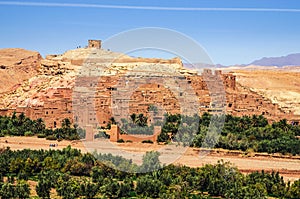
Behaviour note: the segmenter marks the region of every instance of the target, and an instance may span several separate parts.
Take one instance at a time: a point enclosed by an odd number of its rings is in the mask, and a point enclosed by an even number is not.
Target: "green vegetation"
[[[286,119],[269,124],[266,119],[262,115],[258,116],[255,115],[251,116],[236,117],[226,114],[224,126],[216,126],[223,123],[211,122],[212,115],[205,113],[201,116],[196,115],[192,117],[178,114],[175,115],[165,114],[164,121],[160,121],[163,125],[161,133],[158,137],[158,142],[169,142],[170,140],[183,142],[187,145],[198,147],[203,147],[207,143],[213,143],[218,148],[222,148],[232,150],[237,150],[259,152],[277,153],[299,155],[300,153],[300,140],[295,136],[300,136],[300,126],[296,126],[287,123]],[[0,136],[31,136],[35,135],[40,138],[45,138],[51,140],[63,140],[61,139],[74,140],[85,137],[85,131],[75,125],[72,127],[69,119],[63,119],[61,128],[51,129],[47,129],[42,119],[32,120],[26,117],[23,113],[17,116],[14,112],[13,117],[0,116]],[[123,118],[121,126],[123,133],[136,134],[140,134],[153,135],[154,124],[148,126],[147,122],[148,118],[142,114],[132,114],[129,122]],[[211,132],[220,128],[220,138]],[[106,134],[101,132],[95,137],[108,137]],[[111,118],[109,125],[116,124],[115,118]],[[214,116],[214,120],[221,119]]]
[[[117,142],[120,143],[124,143],[126,142],[122,139],[118,139]]]
[[[151,140],[143,140],[142,143],[146,143],[153,144],[153,141]]]
[[[72,140],[76,140],[85,137],[85,130],[78,128],[75,124],[72,128],[71,123],[68,118],[64,119],[61,124],[62,128],[51,129],[47,129],[43,120],[42,119],[32,120],[28,118],[22,113],[17,116],[15,112],[11,117],[4,116],[0,116],[0,136],[33,136],[35,135],[40,138],[46,138],[50,140],[63,139]]]
[[[286,119],[270,124],[269,125],[267,120],[262,115],[258,116],[255,115],[251,116],[236,117],[226,114],[224,126],[221,130],[219,139],[215,145],[217,148],[221,148],[233,150],[252,151],[257,152],[280,153],[285,154],[287,153],[295,155],[300,153],[300,140],[295,137],[300,135],[300,126],[295,126],[287,123]],[[191,132],[196,132],[196,133],[190,146],[201,147],[203,143],[210,141],[209,140],[209,128],[214,129],[220,128],[213,125],[219,125],[219,123],[217,122],[209,124],[212,116],[206,113],[202,115],[202,117],[197,116],[189,117],[191,116],[173,115],[166,114],[162,131],[158,138],[158,142],[165,142],[169,141],[169,133],[171,134],[171,138],[176,141],[178,138],[183,141],[186,134],[191,137]]]
[[[144,155],[142,166],[134,165],[131,160],[109,154],[83,154],[79,150],[68,147],[62,150],[29,150],[13,151],[9,149],[0,149],[0,198],[28,198],[30,191],[28,180],[36,181],[38,185],[34,188],[40,198],[50,198],[50,190],[55,189],[58,195],[65,199],[70,198],[157,198],[208,198],[220,196],[224,198],[244,199],[245,198],[265,198],[269,196],[280,198],[300,198],[300,179],[291,184],[290,182],[284,182],[283,178],[277,173],[254,172],[248,175],[243,175],[234,167],[229,163],[221,161],[215,165],[206,165],[200,168],[191,168],[184,166],[169,165],[162,168],[158,158],[159,152],[148,152]],[[123,167],[123,169],[133,173],[128,173],[114,169],[114,166]],[[136,173],[136,171],[150,171],[147,173]]]
[[[148,135],[152,135],[154,130],[154,126],[153,124],[149,126],[148,125],[148,118],[142,114],[136,115],[138,114],[132,113],[134,114],[130,115],[130,119],[129,121],[123,118],[122,117],[120,126],[123,134],[133,134]]]

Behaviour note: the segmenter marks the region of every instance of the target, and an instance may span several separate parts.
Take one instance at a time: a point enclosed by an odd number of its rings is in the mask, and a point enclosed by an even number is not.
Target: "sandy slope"
[[[38,69],[41,58],[40,54],[37,52],[30,51],[22,49],[14,48],[9,49],[0,49],[0,94],[13,91],[21,85],[25,81],[34,76],[38,73]]]
[[[271,100],[273,103],[277,103],[284,111],[289,112],[289,111],[295,114],[300,115],[300,72],[294,72],[287,70],[256,70],[252,71],[246,70],[236,70],[235,73],[236,77],[238,83],[254,91]]]

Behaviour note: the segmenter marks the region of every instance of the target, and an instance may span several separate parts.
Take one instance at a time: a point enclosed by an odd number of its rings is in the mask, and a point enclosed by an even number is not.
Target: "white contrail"
[[[136,6],[116,5],[112,5],[92,4],[88,4],[60,3],[38,2],[29,2],[9,1],[0,1],[0,5],[22,6],[28,6],[49,7],[70,7],[91,8],[97,8],[116,9],[120,9],[151,10],[155,10],[176,11],[229,11],[244,12],[242,11],[251,12],[300,12],[300,9],[294,9],[272,8],[221,8],[199,7],[194,7],[196,8],[188,7],[169,7],[147,6]]]

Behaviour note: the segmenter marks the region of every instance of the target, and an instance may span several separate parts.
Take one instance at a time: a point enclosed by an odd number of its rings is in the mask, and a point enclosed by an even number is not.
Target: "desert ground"
[[[144,152],[155,150],[161,152],[161,163],[171,163],[189,166],[192,167],[198,167],[207,164],[214,164],[222,159],[226,162],[228,161],[238,168],[241,172],[246,173],[264,170],[268,172],[275,171],[279,171],[285,180],[293,181],[300,178],[300,156],[286,156],[273,154],[273,155],[262,153],[246,153],[238,151],[231,151],[220,149],[215,149],[204,154],[203,153],[204,151],[197,148],[181,148],[175,145],[169,145],[138,143],[112,143],[107,141],[99,140],[94,142],[74,141],[51,141],[35,137],[0,137],[0,147],[3,148],[9,147],[13,150],[32,149],[42,149],[46,150],[53,149],[63,149],[69,145],[79,149],[83,152],[91,151],[92,152],[96,150],[103,153],[111,153],[114,155],[121,155],[126,158],[130,158],[138,164],[141,163],[141,159]],[[57,147],[50,147],[50,144],[57,144]]]
[[[261,70],[234,70],[234,74],[238,83],[247,88],[253,91],[258,93],[264,97],[271,100],[274,103],[278,104],[280,108],[286,112],[295,114],[296,115],[300,115],[300,70],[296,71],[291,70],[294,68],[287,68],[285,69]]]

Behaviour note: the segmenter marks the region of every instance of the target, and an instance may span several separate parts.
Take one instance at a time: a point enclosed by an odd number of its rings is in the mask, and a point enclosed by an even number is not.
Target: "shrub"
[[[47,136],[44,134],[38,134],[37,137],[40,138],[45,138]]]
[[[100,138],[107,138],[108,136],[105,131],[100,131],[99,133],[95,135],[95,139]],[[85,137],[86,136],[82,137],[85,138]]]
[[[5,135],[9,135],[9,131],[7,129],[3,129],[2,131],[1,129],[1,134]]]
[[[117,142],[119,143],[123,143],[126,142],[122,139],[118,139]]]
[[[57,140],[56,136],[52,135],[49,135],[45,138],[48,140]]]
[[[127,143],[132,143],[134,141],[130,140],[126,140]]]
[[[71,135],[65,138],[67,140],[78,140],[81,138],[76,134],[72,134],[74,135]]]
[[[30,131],[27,131],[23,134],[28,137],[35,135]]]
[[[153,141],[149,140],[143,140],[142,143],[148,143],[153,144]]]

